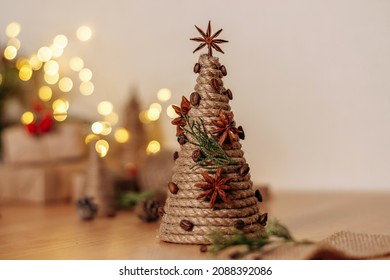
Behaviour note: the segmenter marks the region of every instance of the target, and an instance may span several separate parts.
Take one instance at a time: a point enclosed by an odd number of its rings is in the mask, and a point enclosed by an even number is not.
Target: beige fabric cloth
[[[345,231],[340,231],[317,243],[307,244],[278,243],[270,244],[257,251],[243,254],[242,258],[246,259],[288,260],[329,259],[337,260],[340,259],[390,259],[390,235],[369,234],[355,233]],[[242,246],[235,251],[229,248],[229,255],[232,256],[239,251],[242,255]],[[228,257],[226,253],[222,251],[220,257],[224,256]]]

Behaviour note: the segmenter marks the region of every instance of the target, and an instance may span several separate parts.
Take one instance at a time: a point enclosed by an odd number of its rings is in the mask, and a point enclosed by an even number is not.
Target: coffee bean
[[[261,214],[259,217],[258,222],[261,226],[266,226],[267,224],[268,217],[268,213],[263,213],[265,214]]]
[[[193,223],[192,223],[188,220],[183,219],[182,221],[181,219],[180,226],[182,228],[186,231],[192,231],[193,227],[194,227]]]
[[[234,223],[234,227],[237,229],[243,229],[245,226],[245,222],[242,220],[236,220]]]
[[[238,135],[241,140],[245,140],[245,133],[242,126],[239,126],[238,129],[239,131],[237,135]]]
[[[190,99],[190,103],[194,106],[200,105],[199,104],[199,103],[201,99],[201,97],[197,92],[193,92],[192,94],[191,92]]]
[[[173,158],[175,162],[179,157],[179,155],[178,151],[175,151],[173,155]]]
[[[177,194],[179,190],[178,186],[176,186],[178,185],[172,182],[169,182],[168,184],[168,188],[171,193],[173,194]]]
[[[214,89],[219,92],[219,83],[217,79],[213,78],[211,81],[211,84]]]
[[[199,73],[201,66],[199,63],[196,63],[194,66],[194,73]]]
[[[163,207],[159,207],[158,210],[158,216],[162,217],[163,216],[164,216],[166,212],[165,211]]]
[[[263,200],[262,196],[259,189],[256,189],[255,194],[255,196],[259,202],[262,202]]]
[[[243,177],[247,175],[249,173],[250,169],[249,165],[246,163],[244,163],[240,169],[240,175]]]
[[[226,94],[231,101],[233,99],[233,95],[231,90],[229,89],[227,89]]]
[[[227,71],[225,66],[223,65],[220,66],[220,71],[222,72],[223,76],[226,76],[227,75]]]
[[[192,154],[192,158],[194,162],[198,162],[202,156],[202,152],[198,149],[197,149],[195,150],[194,150]]]
[[[200,252],[204,253],[208,251],[208,246],[206,245],[201,245],[200,248]]]

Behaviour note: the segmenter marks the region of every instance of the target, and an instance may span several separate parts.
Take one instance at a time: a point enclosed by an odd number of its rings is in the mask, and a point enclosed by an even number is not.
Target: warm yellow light
[[[21,30],[21,25],[19,23],[15,22],[11,22],[6,28],[6,30],[5,32],[8,37],[13,38],[18,36]]]
[[[45,46],[43,47],[41,47],[38,51],[37,56],[40,61],[45,62],[49,61],[52,57],[52,51],[49,47]]]
[[[166,112],[168,116],[168,117],[172,118],[176,118],[180,116],[175,112],[175,111],[172,106],[171,104],[167,109]]]
[[[85,144],[87,144],[91,142],[93,140],[98,140],[99,138],[98,136],[92,133],[88,134],[85,138]]]
[[[46,74],[52,76],[58,74],[59,69],[59,65],[57,61],[51,60],[50,60],[46,62],[44,66],[44,70]]]
[[[34,115],[33,113],[28,111],[28,112],[23,113],[23,115],[21,117],[21,122],[26,125],[32,123],[34,120]]]
[[[52,75],[44,74],[44,80],[45,80],[47,84],[53,85],[57,83],[59,79],[59,75],[58,73],[54,75]]]
[[[62,92],[68,92],[72,90],[73,86],[73,81],[68,77],[65,77],[61,78],[58,84],[59,88]]]
[[[20,49],[21,43],[19,39],[15,38],[12,38],[9,40],[7,45],[9,46],[13,46],[18,50]]]
[[[167,88],[161,88],[157,93],[157,97],[159,101],[163,102],[168,101],[171,97],[171,91]]]
[[[83,69],[84,67],[84,61],[79,57],[75,57],[71,58],[69,62],[69,66],[72,70],[77,72]]]
[[[104,117],[104,120],[111,124],[112,125],[114,125],[118,123],[119,117],[117,113],[113,112],[108,115]]]
[[[160,150],[160,143],[158,141],[154,140],[150,141],[146,149],[146,153],[149,155],[151,154],[155,154],[159,152]]]
[[[56,121],[60,122],[65,121],[67,117],[67,113],[53,113],[53,117]]]
[[[90,81],[86,82],[81,83],[79,88],[81,93],[82,94],[86,96],[87,96],[91,95],[94,91],[94,84]]]
[[[0,86],[2,84],[3,78],[2,74],[0,72]]]
[[[16,67],[19,71],[23,66],[27,65],[30,66],[30,63],[28,59],[26,58],[18,58],[16,63]]]
[[[30,61],[29,61],[31,66],[33,70],[39,70],[42,66],[43,63],[39,60],[36,54],[34,54],[30,57]]]
[[[52,44],[50,47],[50,48],[52,52],[52,57],[54,58],[58,58],[62,56],[64,49],[55,44]]]
[[[147,118],[151,121],[155,121],[159,119],[160,115],[160,113],[158,109],[156,108],[150,108],[147,112]]]
[[[79,75],[79,77],[82,82],[86,82],[91,80],[92,76],[93,75],[91,70],[87,68],[83,68],[85,69],[80,70]]]
[[[91,129],[93,133],[97,134],[101,134],[104,128],[104,126],[102,122],[95,122],[91,125]]]
[[[146,124],[150,123],[150,119],[148,117],[148,110],[144,110],[146,111],[141,111],[139,114],[139,119],[142,123]]]
[[[109,143],[105,140],[101,139],[96,142],[95,147],[96,151],[98,152],[100,157],[103,157],[107,155],[109,148]]]
[[[14,46],[7,46],[4,50],[4,57],[8,60],[12,60],[16,57],[17,53],[17,48]]]
[[[62,34],[60,34],[56,36],[53,41],[54,45],[58,46],[59,48],[63,49],[67,46],[68,42],[68,38],[64,35]]]
[[[103,129],[101,133],[100,134],[104,135],[108,135],[112,132],[112,128],[110,124],[107,122],[102,122],[103,126]]]
[[[57,99],[53,102],[52,106],[53,112],[56,114],[66,114],[67,111],[69,107],[69,102],[67,100],[63,99]]]
[[[113,104],[111,102],[107,101],[103,101],[99,103],[97,107],[97,110],[100,115],[106,116],[112,113],[113,109]]]
[[[27,65],[22,66],[20,70],[19,71],[19,77],[22,81],[26,81],[30,80],[30,79],[32,76],[33,72],[29,64]]]
[[[90,40],[92,35],[92,30],[87,26],[81,26],[77,29],[76,34],[77,38],[81,41],[84,42]]]
[[[125,143],[129,140],[130,136],[128,131],[124,128],[117,128],[114,134],[114,136],[115,140],[119,143]]]
[[[50,101],[50,100],[52,97],[52,89],[50,87],[46,86],[41,86],[38,92],[39,99],[45,102]]]
[[[158,111],[160,114],[162,110],[162,106],[158,103],[152,103],[149,107],[149,109],[154,109],[154,108],[158,110]]]

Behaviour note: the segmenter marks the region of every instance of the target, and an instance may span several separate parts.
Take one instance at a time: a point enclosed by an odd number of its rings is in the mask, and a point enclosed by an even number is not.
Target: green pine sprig
[[[183,126],[182,129],[191,135],[195,138],[195,142],[188,139],[190,143],[198,147],[202,153],[203,156],[192,168],[196,166],[201,166],[208,169],[216,169],[231,165],[238,164],[230,157],[229,157],[212,135],[206,128],[202,119],[199,117],[200,121],[196,120],[191,122],[186,114],[184,117],[189,128]]]

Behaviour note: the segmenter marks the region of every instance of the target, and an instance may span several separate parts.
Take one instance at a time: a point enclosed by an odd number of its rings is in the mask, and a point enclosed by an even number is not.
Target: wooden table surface
[[[78,218],[74,204],[33,205],[19,204],[2,204],[0,206],[0,259],[161,259],[206,259],[210,257],[206,254],[200,253],[199,246],[170,244],[159,241],[156,237],[159,224],[155,223],[148,224],[140,221],[132,211],[120,211],[115,218],[100,218],[85,223]],[[364,233],[390,234],[390,193],[371,193],[303,192],[280,192],[272,194],[267,203],[262,204],[272,218],[276,218],[287,226],[296,238],[303,238],[318,241],[340,230],[347,230]]]

